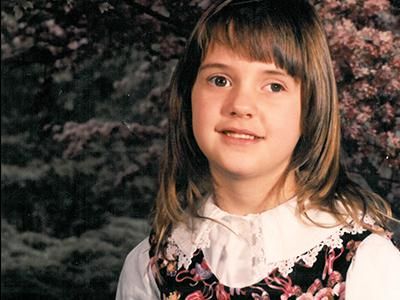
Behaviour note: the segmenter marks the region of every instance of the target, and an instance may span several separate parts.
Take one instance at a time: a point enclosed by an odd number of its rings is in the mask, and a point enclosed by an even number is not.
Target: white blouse
[[[167,253],[179,253],[178,269],[182,266],[189,267],[194,250],[201,248],[208,265],[221,284],[231,287],[240,288],[259,282],[273,269],[278,268],[283,276],[289,275],[296,261],[302,260],[309,265],[313,265],[319,252],[325,245],[331,247],[341,247],[342,243],[341,236],[345,233],[358,233],[364,230],[359,227],[345,227],[336,225],[334,218],[328,213],[315,210],[308,211],[308,215],[314,220],[329,227],[320,227],[299,218],[296,212],[296,199],[294,198],[272,209],[262,213],[243,216],[232,215],[218,208],[210,197],[205,203],[200,213],[208,219],[194,219],[192,224],[193,230],[181,224],[172,231]],[[349,268],[346,280],[346,300],[385,299],[400,299],[399,273],[400,269],[400,252],[387,237],[376,234],[371,234],[361,242]],[[119,279],[116,300],[137,300],[160,299],[159,291],[149,267],[149,243],[146,239],[130,252],[126,259]]]

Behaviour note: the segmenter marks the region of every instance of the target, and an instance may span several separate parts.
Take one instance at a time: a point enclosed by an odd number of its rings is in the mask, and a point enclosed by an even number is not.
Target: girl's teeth
[[[249,135],[246,134],[242,134],[230,132],[226,132],[226,135],[234,138],[243,139],[253,140],[257,137]]]

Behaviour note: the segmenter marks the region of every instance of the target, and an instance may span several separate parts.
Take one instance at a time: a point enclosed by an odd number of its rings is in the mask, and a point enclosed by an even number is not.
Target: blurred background
[[[148,234],[148,216],[156,194],[158,163],[166,129],[166,107],[165,96],[169,78],[196,19],[211,0],[34,0],[2,0],[1,5],[1,278],[1,299],[113,299],[120,270],[126,254]],[[334,62],[339,91],[343,129],[343,154],[351,176],[363,185],[370,188],[391,202],[395,215],[400,216],[400,80],[400,29],[398,0],[313,0],[325,24]]]

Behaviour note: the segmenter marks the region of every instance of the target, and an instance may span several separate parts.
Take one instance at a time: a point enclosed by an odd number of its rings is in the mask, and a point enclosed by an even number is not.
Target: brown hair
[[[186,221],[189,215],[196,216],[197,209],[207,194],[212,192],[212,185],[207,160],[196,144],[192,131],[191,100],[191,92],[200,65],[209,46],[213,43],[220,43],[244,57],[254,60],[273,63],[301,82],[302,93],[301,136],[283,178],[290,172],[294,170],[298,188],[296,192],[300,215],[307,217],[306,212],[308,208],[318,208],[332,213],[340,223],[346,223],[346,216],[350,216],[356,223],[365,226],[363,219],[366,214],[371,215],[380,226],[385,226],[385,216],[390,216],[390,209],[384,200],[377,195],[362,189],[348,178],[340,162],[340,120],[336,86],[331,59],[323,27],[313,7],[306,1],[301,0],[257,1],[224,1],[218,2],[205,11],[188,41],[185,52],[178,63],[171,81],[169,100],[169,124],[165,149],[162,161],[159,180],[160,186],[155,209],[153,223],[158,247],[157,252],[161,249],[169,232],[174,224]]]

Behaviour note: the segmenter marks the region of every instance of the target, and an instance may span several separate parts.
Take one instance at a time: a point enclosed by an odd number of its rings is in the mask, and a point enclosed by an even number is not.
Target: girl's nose
[[[230,112],[230,116],[234,117],[247,118],[251,118],[253,117],[253,113],[249,110],[243,107],[238,107],[240,108],[235,109]]]
[[[242,90],[237,91],[232,91],[228,97],[226,101],[225,108],[225,113],[231,117],[235,117],[248,119],[252,118],[256,115],[257,111],[255,100],[256,96],[249,92],[246,92]]]

